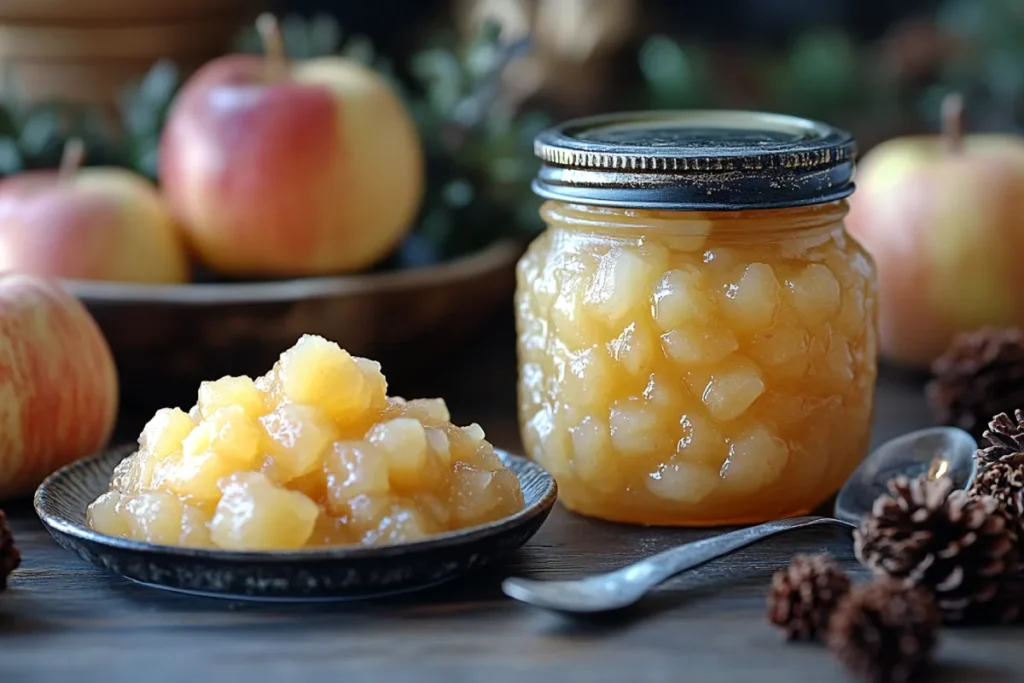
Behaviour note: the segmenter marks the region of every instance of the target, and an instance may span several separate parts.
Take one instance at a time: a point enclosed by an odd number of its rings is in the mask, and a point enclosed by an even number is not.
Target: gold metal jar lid
[[[631,112],[576,119],[544,131],[535,140],[535,154],[544,162],[532,188],[543,198],[597,205],[666,210],[732,210],[778,208],[823,203],[845,198],[853,192],[855,141],[849,133],[820,122],[791,116],[758,112],[719,110]]]

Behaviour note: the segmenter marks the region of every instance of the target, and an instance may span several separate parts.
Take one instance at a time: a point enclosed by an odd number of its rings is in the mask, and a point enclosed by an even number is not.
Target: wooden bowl
[[[10,92],[21,102],[51,102],[55,101],[104,106],[113,106],[129,82],[142,78],[153,66],[153,59],[103,60],[67,59],[58,61],[38,60],[26,60],[8,61],[6,69],[0,70],[0,92]],[[185,74],[190,73],[204,63],[202,59],[178,60],[175,65]]]
[[[203,63],[228,51],[238,30],[252,20],[263,4],[261,0],[213,2],[205,13],[199,11],[205,0],[183,0],[179,3],[151,2],[139,0],[94,0],[78,3],[44,0],[38,13],[29,12],[34,2],[0,2],[0,62],[4,89],[20,102],[54,101],[112,106],[129,81],[143,76],[159,59],[171,59],[186,76]],[[114,18],[105,14],[130,5],[139,10]],[[181,4],[181,14],[170,16],[158,10],[171,8]],[[152,6],[155,11],[148,14],[143,10]]]
[[[231,38],[246,21],[238,15],[209,19],[204,18],[178,22],[96,25],[0,24],[0,60],[132,59],[147,59],[154,62],[161,58],[210,57],[221,53],[230,46]]]
[[[194,403],[199,382],[227,375],[266,373],[280,354],[305,333],[318,334],[337,342],[354,354],[379,360],[388,374],[414,376],[426,366],[433,367],[488,322],[497,308],[510,302],[515,285],[514,268],[523,246],[511,240],[497,242],[479,252],[429,267],[355,275],[241,284],[142,285],[103,282],[65,281],[65,286],[86,305],[103,331],[113,351],[121,379],[122,407],[145,413],[162,406],[179,404],[186,409]]]
[[[265,3],[254,0],[4,0],[0,5],[0,22],[33,22],[42,23],[107,22],[118,23],[144,21],[196,19],[244,13]]]

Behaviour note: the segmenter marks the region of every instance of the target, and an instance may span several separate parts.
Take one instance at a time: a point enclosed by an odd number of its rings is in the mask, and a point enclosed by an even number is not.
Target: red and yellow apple
[[[56,281],[27,274],[0,273],[0,373],[4,378],[0,390],[0,499],[27,495],[52,471],[79,458],[93,454],[103,448],[110,438],[118,406],[117,374],[110,350],[99,328],[81,303],[62,289]]]
[[[72,161],[59,171],[30,171],[0,179],[0,271],[15,270],[44,276],[75,279],[149,283],[178,283],[187,281],[189,274],[185,246],[155,186],[144,178],[122,168],[74,168],[78,164],[71,156]]]
[[[272,18],[260,17],[268,56],[230,55],[206,64],[186,83],[172,107],[161,140],[159,176],[167,201],[202,260],[219,273],[240,276],[265,275],[272,276],[313,275],[367,268],[393,249],[412,225],[423,194],[423,155],[417,131],[404,105],[381,76],[356,61],[332,57],[289,63],[284,59]]]
[[[946,102],[952,117],[943,136],[898,137],[878,145],[860,161],[847,227],[873,256],[878,270],[880,351],[884,357],[899,364],[923,368],[943,352],[956,332],[987,326],[1024,326],[1024,271],[1017,257],[1024,249],[1024,137],[1011,134],[961,134],[957,100]]]

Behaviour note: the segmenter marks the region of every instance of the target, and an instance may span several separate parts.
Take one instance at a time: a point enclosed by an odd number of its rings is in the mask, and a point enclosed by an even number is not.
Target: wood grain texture
[[[88,307],[110,344],[120,375],[123,404],[128,408],[155,410],[154,399],[182,401],[187,411],[200,381],[209,378],[213,367],[220,374],[260,375],[268,371],[279,355],[304,333],[319,334],[338,342],[352,354],[371,357],[383,364],[389,375],[440,363],[438,357],[460,353],[511,297],[515,284],[515,264],[524,247],[514,240],[500,241],[484,250],[428,268],[266,282],[171,285],[152,285],[68,280],[63,284]]]
[[[796,552],[830,551],[859,578],[848,535],[838,530],[809,530],[770,540],[676,579],[632,610],[607,618],[576,620],[552,615],[505,599],[498,590],[501,577],[511,574],[548,578],[567,578],[610,568],[714,531],[647,529],[590,521],[557,509],[539,534],[507,564],[425,593],[371,602],[321,605],[267,605],[191,598],[145,588],[103,573],[54,545],[25,504],[9,510],[25,561],[0,599],[0,679],[5,683],[83,681],[250,681],[353,681],[442,683],[556,680],[560,683],[687,681],[763,683],[849,681],[823,648],[783,644],[763,620],[763,602],[770,576]],[[442,383],[438,377],[424,379],[425,386],[449,395],[457,421],[481,421],[499,447],[518,447],[514,416],[514,365],[506,329],[495,344],[485,345]],[[977,682],[1024,681],[1024,659],[1020,655],[1024,628],[944,630],[938,656],[939,666],[927,680]],[[918,383],[884,372],[879,387],[875,442],[928,423]]]

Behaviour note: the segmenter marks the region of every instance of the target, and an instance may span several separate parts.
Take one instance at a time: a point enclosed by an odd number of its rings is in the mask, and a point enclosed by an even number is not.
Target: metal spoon
[[[594,613],[616,610],[635,603],[651,590],[673,576],[766,538],[786,531],[831,524],[853,530],[870,510],[874,500],[885,490],[888,480],[900,474],[915,477],[925,473],[932,478],[949,476],[960,489],[969,487],[975,475],[976,466],[973,455],[978,445],[968,433],[953,427],[938,427],[916,431],[886,442],[870,455],[844,484],[837,498],[834,517],[805,516],[769,522],[678,546],[617,570],[576,580],[547,581],[512,577],[505,580],[502,585],[504,593],[514,599],[556,611],[576,613]]]

